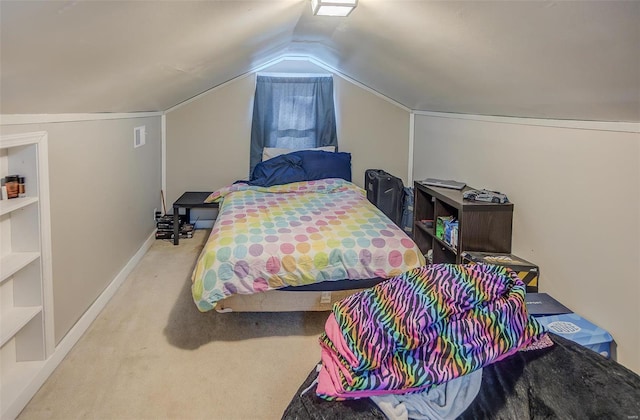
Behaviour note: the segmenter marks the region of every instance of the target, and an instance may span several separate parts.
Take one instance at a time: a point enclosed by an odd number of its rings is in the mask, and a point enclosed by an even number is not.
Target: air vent
[[[136,148],[144,145],[146,141],[145,136],[146,138],[146,133],[145,126],[134,127],[134,148]]]

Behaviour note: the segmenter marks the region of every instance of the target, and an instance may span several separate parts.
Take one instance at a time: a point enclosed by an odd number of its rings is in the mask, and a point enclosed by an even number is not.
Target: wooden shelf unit
[[[413,232],[414,240],[425,255],[431,250],[433,254],[433,263],[462,263],[461,253],[465,251],[478,251],[502,253],[511,253],[513,203],[500,204],[470,201],[463,199],[463,192],[472,188],[466,187],[462,190],[458,190],[424,185],[416,181],[414,185],[414,227]],[[436,236],[436,225],[437,217],[453,216],[458,222],[458,236],[457,243],[449,244]],[[422,220],[433,220],[433,227],[427,227]]]

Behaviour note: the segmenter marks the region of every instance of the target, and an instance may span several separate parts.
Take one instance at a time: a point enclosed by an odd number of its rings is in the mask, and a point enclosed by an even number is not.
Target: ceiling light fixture
[[[321,16],[335,16],[344,17],[350,14],[353,9],[357,6],[357,0],[312,0],[311,2],[313,14]]]

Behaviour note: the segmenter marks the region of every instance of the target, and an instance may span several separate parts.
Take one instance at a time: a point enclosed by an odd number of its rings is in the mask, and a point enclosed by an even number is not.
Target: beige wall
[[[51,211],[55,341],[59,342],[123,268],[154,230],[153,209],[159,207],[161,182],[161,126],[160,117],[6,126],[0,127],[1,134],[41,131],[48,131]],[[133,128],[146,125],[146,145],[133,149]]]
[[[246,77],[217,89],[166,114],[166,194],[168,207],[185,191],[211,191],[241,179],[247,179],[249,168],[249,146],[253,92],[255,88],[253,77]]]
[[[611,333],[617,345],[617,360],[640,374],[640,306],[638,302],[640,295],[640,141],[638,133],[535,126],[509,122],[488,122],[418,115],[415,122],[414,179],[422,179],[428,177],[451,178],[463,181],[474,187],[493,189],[506,193],[514,204],[513,253],[538,264],[541,270],[540,291],[549,293],[577,313]]]
[[[364,174],[366,169],[382,169],[403,179],[404,184],[408,186],[409,148],[409,112],[339,77],[335,77],[335,98],[338,123],[338,135],[340,151],[350,152],[352,156],[352,174],[353,182],[362,187],[364,183]]]
[[[183,191],[212,190],[248,177],[251,120],[256,76],[250,75],[213,90],[188,103],[169,111],[166,116],[166,170],[167,204],[172,203]],[[336,75],[334,81],[336,112],[339,150],[352,153],[352,180],[358,185],[363,186],[365,168],[385,169],[407,181],[408,166],[409,112]],[[268,72],[297,72],[328,73],[323,69],[307,62],[282,62],[263,71]]]

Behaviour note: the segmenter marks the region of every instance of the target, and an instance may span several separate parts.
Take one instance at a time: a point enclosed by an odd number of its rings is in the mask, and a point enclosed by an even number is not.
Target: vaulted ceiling
[[[0,113],[13,114],[162,111],[225,82],[285,56],[310,57],[414,110],[542,118],[640,122],[640,1],[484,1],[360,0],[357,9],[347,18],[313,17],[309,0],[109,1],[0,1]]]

